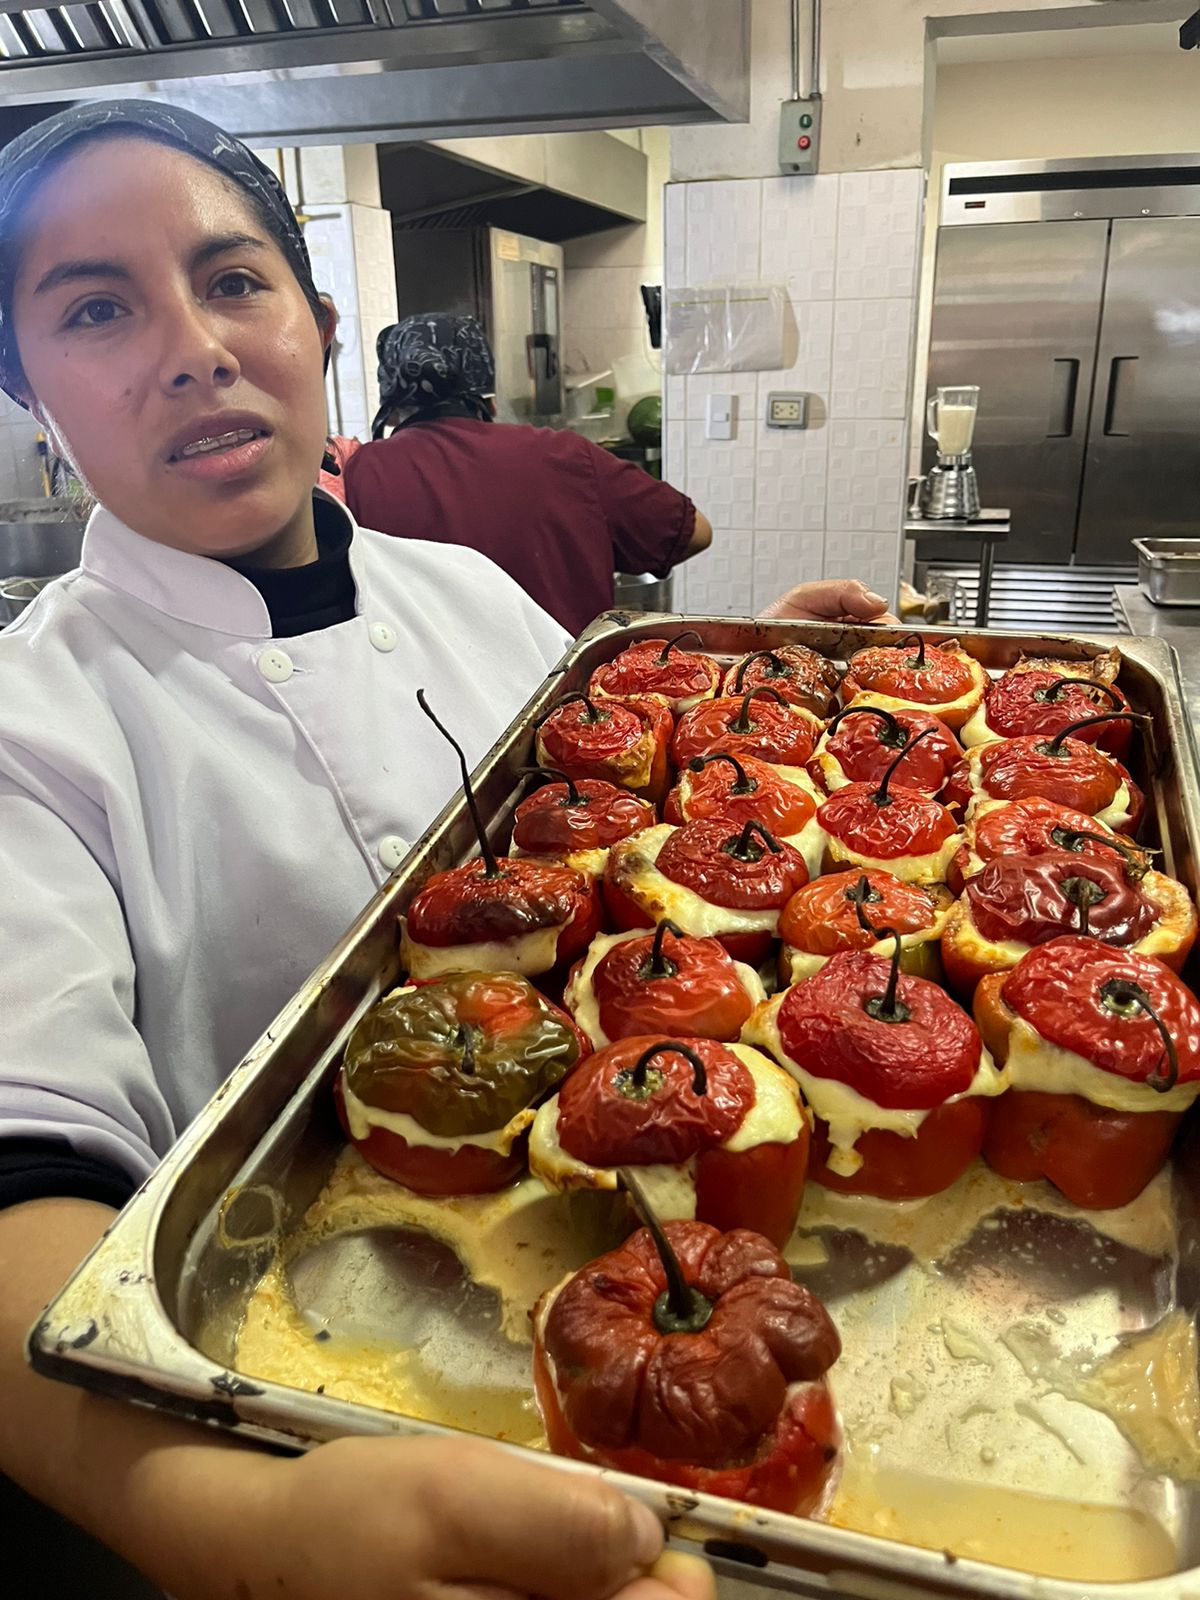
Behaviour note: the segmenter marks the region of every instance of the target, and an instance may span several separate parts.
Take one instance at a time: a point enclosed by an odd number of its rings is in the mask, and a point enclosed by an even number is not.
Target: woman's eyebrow
[[[213,237],[206,241],[193,252],[192,259],[193,268],[201,267],[221,256],[231,252],[244,250],[265,251],[270,248],[266,241],[258,237],[243,233],[232,233]]]
[[[127,281],[131,276],[128,269],[115,262],[97,259],[78,259],[61,262],[48,271],[36,285],[35,294],[43,294],[65,283],[83,279],[94,279],[98,278]]]

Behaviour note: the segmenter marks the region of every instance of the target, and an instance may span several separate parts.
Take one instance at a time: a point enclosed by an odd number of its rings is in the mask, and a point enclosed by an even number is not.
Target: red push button
[[[798,148],[802,150],[808,150],[811,146],[812,141],[809,135],[801,135],[797,141]]]

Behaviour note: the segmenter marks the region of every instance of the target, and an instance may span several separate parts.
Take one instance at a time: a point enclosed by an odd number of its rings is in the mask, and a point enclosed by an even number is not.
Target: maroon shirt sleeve
[[[599,500],[609,528],[616,570],[633,574],[648,572],[661,579],[681,560],[695,529],[696,508],[691,500],[670,485],[652,477],[637,463],[621,459],[593,444],[590,453],[595,467]]]

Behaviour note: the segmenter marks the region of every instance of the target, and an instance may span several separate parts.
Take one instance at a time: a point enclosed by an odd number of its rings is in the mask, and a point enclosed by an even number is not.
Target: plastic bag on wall
[[[716,372],[778,369],[784,367],[785,317],[788,302],[786,290],[779,285],[755,285],[738,287],[680,288],[666,291],[665,367],[670,375]]]

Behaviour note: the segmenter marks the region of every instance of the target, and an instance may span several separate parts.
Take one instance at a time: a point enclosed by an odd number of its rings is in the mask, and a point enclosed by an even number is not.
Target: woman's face
[[[201,555],[236,558],[283,538],[311,517],[311,492],[320,465],[326,430],[322,332],[286,259],[242,194],[210,166],[170,147],[135,138],[109,138],[81,147],[45,184],[23,217],[23,250],[14,295],[14,329],[31,403],[99,502],[147,538]]]

